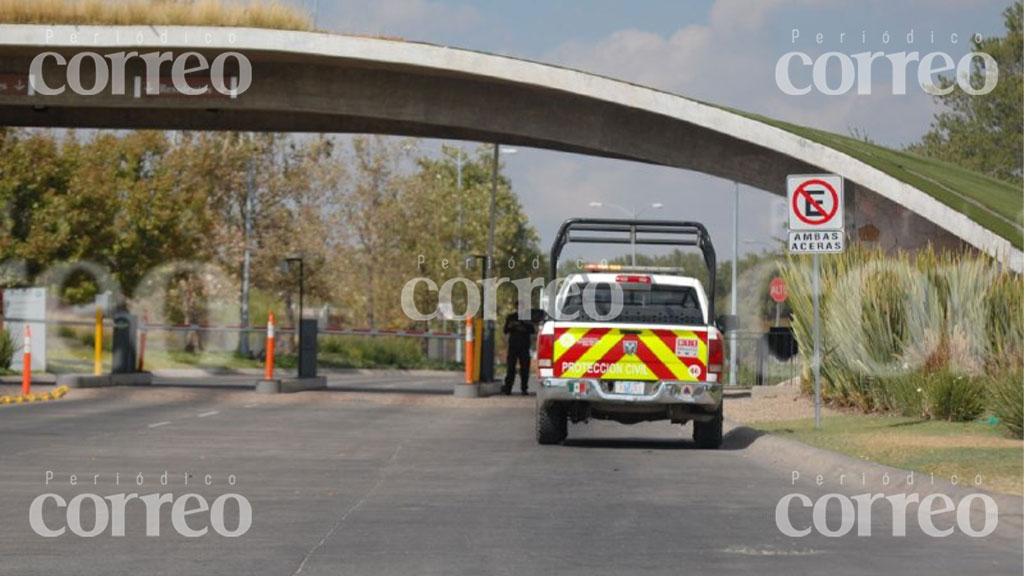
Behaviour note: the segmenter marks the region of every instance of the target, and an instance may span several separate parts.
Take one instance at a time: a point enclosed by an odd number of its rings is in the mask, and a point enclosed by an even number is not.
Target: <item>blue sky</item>
[[[814,57],[828,51],[857,52],[943,51],[957,59],[969,51],[969,35],[1002,35],[1002,12],[1011,0],[546,0],[378,0],[291,0],[317,14],[317,27],[334,32],[386,35],[537,60],[592,71],[688,96],[840,133],[857,129],[889,147],[915,142],[927,129],[937,107],[911,79],[907,95],[886,94],[891,72],[876,68],[872,77],[875,95],[787,96],[775,85],[775,65],[781,55],[796,49]],[[722,255],[731,253],[732,183],[697,173],[539,150],[522,150],[506,160],[506,170],[547,247],[560,220],[578,214],[579,206],[593,200],[640,206],[660,202],[666,205],[651,216],[698,219],[707,222]],[[773,235],[781,235],[781,200],[767,192],[741,188],[741,252],[761,250]],[[801,32],[797,42],[791,40],[793,28]],[[906,44],[909,32],[914,31],[914,44]],[[592,208],[592,215],[613,215]]]

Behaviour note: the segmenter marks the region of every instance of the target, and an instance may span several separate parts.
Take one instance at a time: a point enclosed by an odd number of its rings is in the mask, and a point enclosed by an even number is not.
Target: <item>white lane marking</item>
[[[257,404],[248,404],[244,405],[244,408],[252,408],[257,406]]]
[[[154,428],[170,424],[170,421],[160,421],[162,422],[153,423],[148,425],[148,428]]]
[[[210,410],[212,411],[205,412],[198,414],[198,418],[202,418],[218,414],[220,412],[216,410]]]
[[[305,566],[316,551],[321,548],[342,523],[346,521],[348,516],[363,506],[366,500],[373,497],[377,492],[384,479],[397,458],[402,448],[403,444],[399,443],[389,459],[378,473],[378,477],[376,481],[369,491],[354,505],[344,512],[344,514],[340,517],[320,540],[307,553],[292,576],[296,576],[303,572]]]

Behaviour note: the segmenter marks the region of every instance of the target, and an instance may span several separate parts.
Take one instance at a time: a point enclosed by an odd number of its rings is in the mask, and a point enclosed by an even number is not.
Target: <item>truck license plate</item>
[[[642,395],[645,393],[645,387],[644,382],[623,381],[613,382],[613,392],[617,394]]]

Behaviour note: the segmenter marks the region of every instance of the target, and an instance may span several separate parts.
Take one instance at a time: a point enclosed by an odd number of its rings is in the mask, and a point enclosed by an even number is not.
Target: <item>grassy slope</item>
[[[844,414],[823,419],[822,431],[814,431],[813,419],[761,422],[750,425],[781,436],[789,437],[821,448],[896,467],[930,473],[947,481],[955,474],[962,480],[982,476],[981,488],[1024,496],[1024,479],[1020,476],[1024,463],[1024,452],[1021,441],[1004,437],[999,426],[985,422],[956,423],[870,415]]]
[[[1018,248],[1024,248],[1024,195],[1021,188],[951,164],[880,146],[849,137],[784,122],[730,108],[730,111],[768,124],[845,153],[923,191],[1006,239]]]

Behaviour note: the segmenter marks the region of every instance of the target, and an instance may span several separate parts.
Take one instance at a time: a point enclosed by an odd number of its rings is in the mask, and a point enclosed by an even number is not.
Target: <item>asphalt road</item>
[[[697,451],[688,440],[690,429],[664,424],[628,426],[600,423],[571,427],[568,446],[541,447],[534,442],[533,398],[454,399],[449,376],[393,375],[333,376],[330,391],[264,397],[239,388],[239,378],[206,379],[203,386],[165,386],[79,391],[52,403],[0,407],[0,574],[19,574],[269,574],[739,574],[1022,574],[1021,535],[1003,530],[984,538],[924,536],[911,515],[905,537],[893,537],[891,516],[875,513],[870,537],[784,536],[775,525],[775,507],[781,497],[796,490],[814,500],[826,493],[860,494],[872,488],[805,482],[791,487],[791,472],[761,454],[755,434],[732,432],[723,451]],[[224,493],[242,494],[252,507],[252,528],[236,539],[213,533],[189,539],[174,531],[170,503],[161,510],[159,537],[146,537],[146,507],[128,503],[124,535],[40,537],[30,528],[29,509],[35,497],[52,492],[68,500],[84,492],[105,496],[132,493],[198,493],[211,502]],[[49,502],[42,518],[51,529],[67,524],[66,513]],[[829,525],[839,527],[839,505],[828,508]],[[88,530],[95,515],[86,503],[81,524]],[[226,524],[232,529],[238,514],[229,505]],[[207,525],[209,517],[200,512],[189,524]],[[794,514],[794,523],[810,524],[809,514]]]

